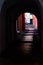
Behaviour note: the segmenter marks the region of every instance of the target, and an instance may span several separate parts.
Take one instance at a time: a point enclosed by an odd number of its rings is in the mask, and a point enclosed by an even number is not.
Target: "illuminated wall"
[[[31,21],[32,19],[32,23],[36,30],[38,27],[38,21],[35,15],[34,15],[30,13],[25,13],[25,23],[29,23],[28,24],[30,23],[31,25]]]
[[[29,13],[25,13],[25,23],[30,23],[30,19],[32,19],[32,15]]]
[[[33,20],[33,24],[35,27],[35,29],[38,29],[38,21],[35,15],[32,15]]]

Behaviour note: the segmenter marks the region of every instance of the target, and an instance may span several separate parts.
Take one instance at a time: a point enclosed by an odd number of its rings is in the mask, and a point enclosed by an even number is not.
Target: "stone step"
[[[23,40],[21,41],[33,41],[33,35],[29,35],[31,36],[23,36]]]

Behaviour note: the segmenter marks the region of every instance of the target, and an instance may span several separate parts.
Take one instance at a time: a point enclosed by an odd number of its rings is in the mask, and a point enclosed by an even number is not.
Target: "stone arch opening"
[[[4,33],[2,34],[3,35],[2,37],[4,38],[2,40],[6,40],[4,42],[6,44],[6,46],[9,45],[10,42],[13,40],[13,43],[16,42],[17,38],[15,38],[15,34],[16,34],[16,26],[15,25],[16,25],[16,20],[20,14],[25,12],[30,12],[36,15],[36,17],[38,18],[38,26],[39,26],[38,29],[39,30],[39,37],[41,35],[41,31],[40,31],[41,30],[41,26],[40,23],[41,23],[41,12],[40,11],[41,8],[40,8],[40,5],[38,5],[38,3],[36,1],[33,1],[31,0],[31,1],[25,1],[25,2],[23,1],[16,3],[15,4],[13,3],[13,5],[12,4],[10,4],[11,6],[6,5],[6,7],[3,6],[2,8],[2,11],[1,14],[2,14],[2,18],[5,18],[2,21],[4,24],[2,29],[2,31],[3,29],[7,31],[4,31]],[[8,43],[7,45],[6,43]],[[15,44],[13,44],[14,46]],[[5,14],[5,17],[4,14]],[[5,24],[5,23],[7,23]],[[8,24],[8,23],[10,23]],[[3,43],[3,41],[2,42]],[[12,43],[11,44],[12,45]],[[14,51],[14,50],[12,49]],[[8,7],[7,7],[8,6]],[[3,7],[4,7],[4,8]],[[2,13],[3,12],[3,13]],[[6,48],[6,47],[5,48]]]

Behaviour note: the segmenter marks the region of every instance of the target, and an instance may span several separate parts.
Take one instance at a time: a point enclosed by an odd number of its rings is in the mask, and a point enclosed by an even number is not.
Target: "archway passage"
[[[32,24],[37,31],[38,29],[38,20],[36,16],[34,14],[26,12],[27,13],[22,13],[19,17],[18,15],[18,19],[16,21],[16,30],[18,30],[22,32],[23,30],[25,33],[26,27],[27,29],[30,23],[30,27]],[[25,27],[23,27],[23,26],[24,26]],[[24,31],[23,29],[24,28]],[[28,30],[29,30],[29,29],[28,28]]]
[[[19,17],[18,15],[18,19],[16,21],[16,28],[17,36],[19,37],[17,37],[19,41],[23,42],[19,44],[21,44],[21,48],[24,53],[25,55],[25,53],[28,54],[30,53],[30,49],[32,52],[32,47],[34,39],[33,38],[34,34],[35,35],[39,38],[38,25],[38,20],[37,18],[34,14],[30,13],[26,13],[28,12],[24,13],[22,13]],[[39,43],[35,41],[37,45]],[[37,38],[36,37],[36,39],[37,39]],[[34,42],[34,44],[35,44],[35,43]],[[20,49],[20,48],[19,47],[19,49]]]
[[[35,14],[38,20],[38,32],[39,32],[39,39],[41,34],[40,32],[41,32],[40,29],[42,28],[40,27],[41,24],[40,24],[41,23],[41,12],[40,12],[40,8],[35,0],[30,0],[25,2],[24,1],[20,2],[8,7],[7,10],[6,10],[6,8],[5,9],[6,11],[5,11],[5,17],[4,18],[2,17],[3,18],[2,21],[3,22],[3,20],[5,18],[5,20],[4,20],[4,25],[3,25],[4,27],[2,28],[7,31],[4,31],[4,33],[2,35],[4,35],[5,37],[2,38],[6,41],[4,41],[5,42],[5,44],[6,45],[5,48],[7,48],[7,51],[8,53],[7,54],[12,56],[13,55],[13,56],[16,56],[16,57],[19,58],[17,57],[18,55],[17,54],[21,55],[21,56],[19,56],[21,58],[22,57],[22,60],[24,57],[22,56],[22,52],[20,51],[20,47],[19,47],[21,45],[18,40],[18,41],[17,32],[16,32],[16,21],[19,15],[25,12],[29,12]],[[38,47],[38,50],[40,50],[40,46],[42,46],[39,44],[36,45],[36,47]],[[4,14],[1,15],[4,16]],[[41,40],[39,42],[41,43]],[[38,53],[41,53],[38,51]],[[16,52],[14,53],[14,51]],[[6,22],[6,25],[5,25]],[[5,33],[7,33],[5,34]],[[15,36],[16,35],[16,37]],[[2,42],[3,43],[3,41]],[[37,46],[37,45],[39,45]],[[17,47],[15,48],[15,47]],[[18,49],[19,48],[19,50]],[[33,52],[33,53],[35,53]],[[36,53],[37,54],[37,52]],[[3,9],[2,9],[3,10]],[[5,28],[5,29],[4,28]],[[23,29],[24,30],[24,29]],[[21,42],[22,43],[22,42]],[[6,44],[7,43],[7,44]],[[36,50],[37,51],[37,50]],[[19,51],[20,51],[20,52]],[[29,57],[28,58],[29,58]]]

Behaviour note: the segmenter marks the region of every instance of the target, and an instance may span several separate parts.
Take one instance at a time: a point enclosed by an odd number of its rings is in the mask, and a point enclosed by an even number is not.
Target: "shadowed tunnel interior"
[[[2,43],[5,45],[5,48],[1,55],[2,55],[2,57],[4,56],[4,57],[8,57],[9,58],[9,57],[15,59],[15,62],[21,63],[21,62],[24,62],[24,63],[30,63],[31,64],[31,62],[33,63],[34,61],[38,61],[39,62],[40,52],[41,52],[41,12],[39,7],[40,4],[37,4],[37,2],[33,0],[25,1],[25,2],[24,1],[18,2],[15,4],[8,7],[7,7],[7,4],[6,7],[3,6],[2,8],[2,11],[1,14],[2,14],[2,17],[3,19],[2,20],[4,22],[4,25],[5,27],[4,27],[5,29],[4,30],[6,31],[4,32],[4,38],[3,39],[6,40],[4,42],[2,41]],[[24,47],[21,47],[23,43],[24,44],[28,42],[28,43],[31,43],[30,41],[21,41],[23,39],[23,36],[24,34],[21,36],[21,39],[18,39],[18,35],[16,30],[16,21],[20,15],[21,14],[27,12],[33,13],[37,18],[38,19],[38,31],[37,31],[38,32],[38,35],[35,34],[33,34],[33,41],[32,41],[32,50],[30,54],[29,53],[26,54],[20,49]],[[6,11],[4,12],[4,10]],[[3,18],[3,16],[5,17]],[[4,14],[6,14],[4,15]],[[24,31],[24,29],[23,30]],[[3,12],[3,13],[2,12]],[[23,20],[22,20],[23,21]],[[3,35],[3,34],[2,35]]]
[[[23,49],[20,49],[24,51],[24,53],[31,53],[29,52],[31,49],[32,44],[33,46],[33,40],[34,42],[33,36],[36,35],[38,37],[35,39],[39,39],[38,24],[38,20],[36,16],[34,14],[30,13],[24,13],[20,15],[16,21],[16,30],[17,34],[18,38],[17,36],[19,42],[21,42],[21,48]],[[35,40],[35,42],[36,42],[36,41]],[[38,43],[38,42],[37,41],[37,43]],[[34,44],[35,46],[35,43]],[[37,50],[38,50],[38,49],[37,48]]]

